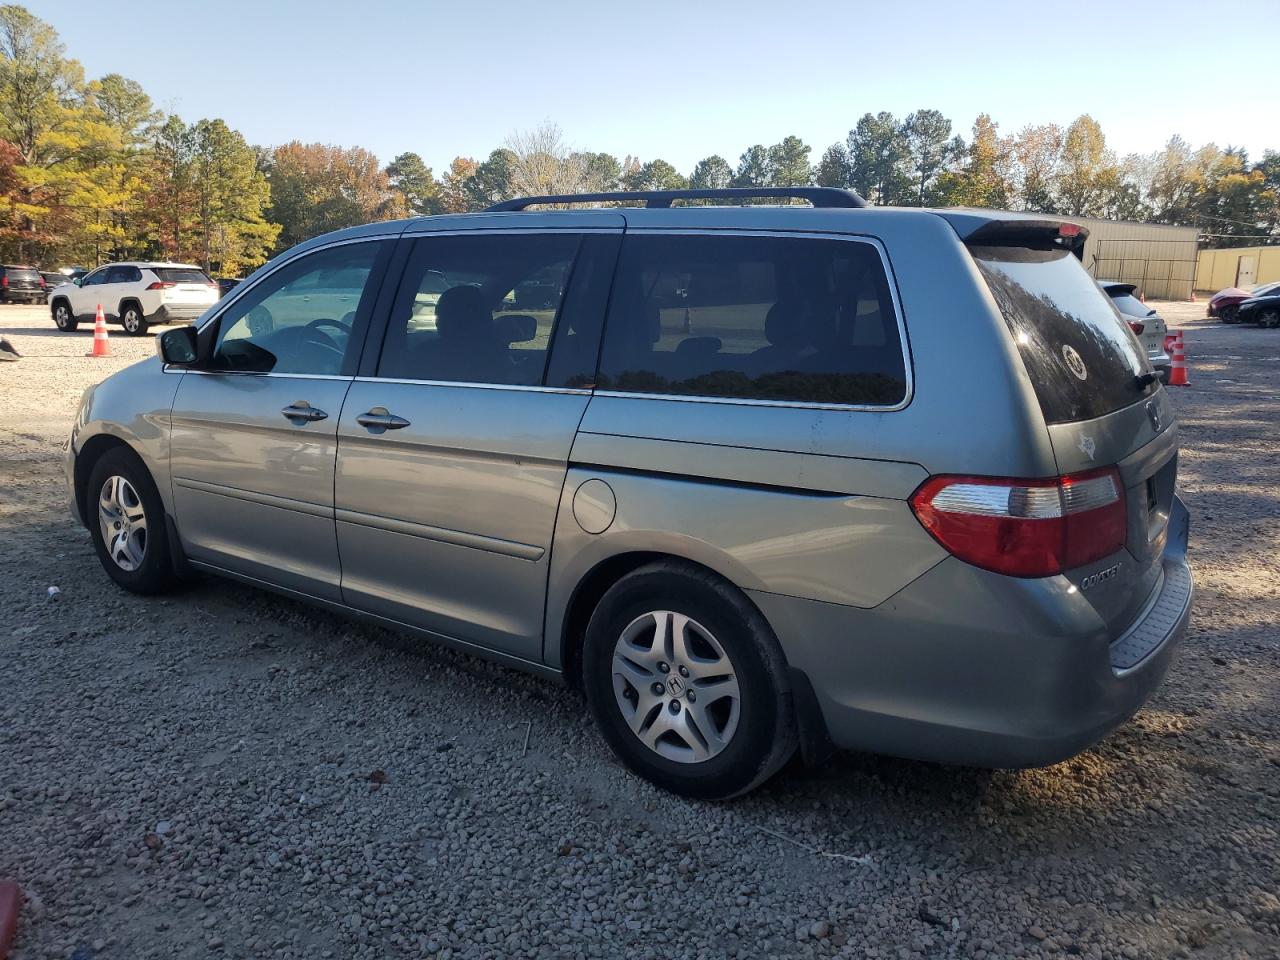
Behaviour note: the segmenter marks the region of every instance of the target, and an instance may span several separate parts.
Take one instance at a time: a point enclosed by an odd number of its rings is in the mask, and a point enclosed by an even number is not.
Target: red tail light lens
[[[1048,577],[1101,559],[1124,547],[1128,525],[1123,488],[1117,469],[1107,468],[1055,478],[1030,480],[941,475],[926,481],[913,495],[910,503],[919,521],[940,544],[956,557],[981,568],[1016,577]]]
[[[155,281],[148,285],[147,290],[159,290],[172,288],[178,285],[174,282],[166,281]]]
[[[1141,322],[1135,321],[1127,321],[1129,326],[1135,335],[1141,335],[1145,329],[1145,325]]]
[[[0,280],[0,287],[8,288],[9,284],[9,278],[6,273]]]

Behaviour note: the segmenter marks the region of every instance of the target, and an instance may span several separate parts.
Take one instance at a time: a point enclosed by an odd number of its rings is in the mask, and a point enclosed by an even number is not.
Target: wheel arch
[[[87,527],[90,522],[90,516],[88,500],[88,481],[94,467],[105,454],[114,449],[126,449],[136,457],[143,468],[150,474],[145,460],[129,442],[116,434],[106,433],[99,433],[87,439],[77,452],[74,467],[74,494],[78,510],[83,522]]]
[[[64,294],[60,294],[50,299],[49,304],[51,316],[59,303],[65,304],[74,319],[75,316],[74,311],[71,306],[68,296]]]
[[[761,616],[768,623],[767,618],[743,587],[722,571],[688,556],[663,550],[643,549],[629,549],[600,559],[581,576],[570,593],[555,641],[558,645],[560,669],[568,686],[581,689],[582,653],[587,624],[599,601],[614,584],[633,571],[654,562],[671,561],[696,568],[734,587]]]
[[[145,323],[147,316],[146,312],[137,296],[132,295],[122,298],[119,302],[115,316],[122,322],[125,308],[131,304],[137,307],[137,308]]]

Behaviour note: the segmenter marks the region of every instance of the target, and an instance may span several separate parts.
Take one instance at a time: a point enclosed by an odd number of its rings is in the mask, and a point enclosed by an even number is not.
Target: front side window
[[[362,301],[373,295],[370,280],[382,243],[374,241],[341,245],[298,258],[263,280],[221,315],[210,367],[217,371],[340,375]]]
[[[624,241],[606,324],[598,388],[624,392],[893,407],[906,399],[906,363],[888,280],[877,248],[866,242],[833,239],[754,236],[707,236],[629,235]]]
[[[543,381],[548,348],[582,238],[564,234],[473,234],[421,238],[415,243],[389,323],[376,375],[387,378],[509,385],[540,385]]]
[[[98,285],[106,282],[108,268],[103,268],[85,276],[81,283],[81,286],[89,286]]]

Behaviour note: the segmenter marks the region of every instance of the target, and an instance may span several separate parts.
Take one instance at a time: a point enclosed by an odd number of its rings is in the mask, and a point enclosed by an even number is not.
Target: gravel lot
[[[17,878],[28,895],[14,958],[45,957],[766,957],[1280,957],[1280,592],[1280,332],[1206,323],[1202,304],[1158,304],[1172,325],[1186,328],[1193,387],[1174,391],[1184,430],[1181,488],[1190,505],[1199,602],[1184,651],[1150,706],[1096,749],[1050,769],[994,773],[848,754],[815,771],[792,767],[758,794],[733,804],[691,803],[654,790],[613,763],[575,693],[463,656],[432,648],[234,584],[207,581],[163,600],[134,597],[112,587],[65,508],[60,455],[82,388],[155,348],[112,329],[113,360],[84,359],[92,334],[58,335],[43,308],[0,307],[0,329],[27,357],[0,367],[0,595],[7,615],[0,627],[0,876]]]

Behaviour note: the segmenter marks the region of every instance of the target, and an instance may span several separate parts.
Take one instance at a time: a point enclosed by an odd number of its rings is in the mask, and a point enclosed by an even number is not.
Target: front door
[[[352,386],[339,425],[336,512],[344,600],[354,607],[532,661],[541,660],[542,623],[552,532],[573,438],[590,396],[599,325],[618,240],[616,234],[476,233],[416,239],[390,313],[379,358]],[[557,361],[548,363],[553,340]]]
[[[94,319],[98,305],[102,305],[104,312],[109,313],[114,308],[108,303],[110,288],[107,283],[111,267],[101,267],[85,276],[78,286],[68,292],[73,314],[79,319]]]
[[[340,571],[333,518],[333,491],[337,428],[390,243],[374,240],[334,246],[293,259],[232,302],[216,320],[211,359],[198,370],[184,373],[172,411],[171,471],[178,532],[190,559],[319,597],[340,601]]]

